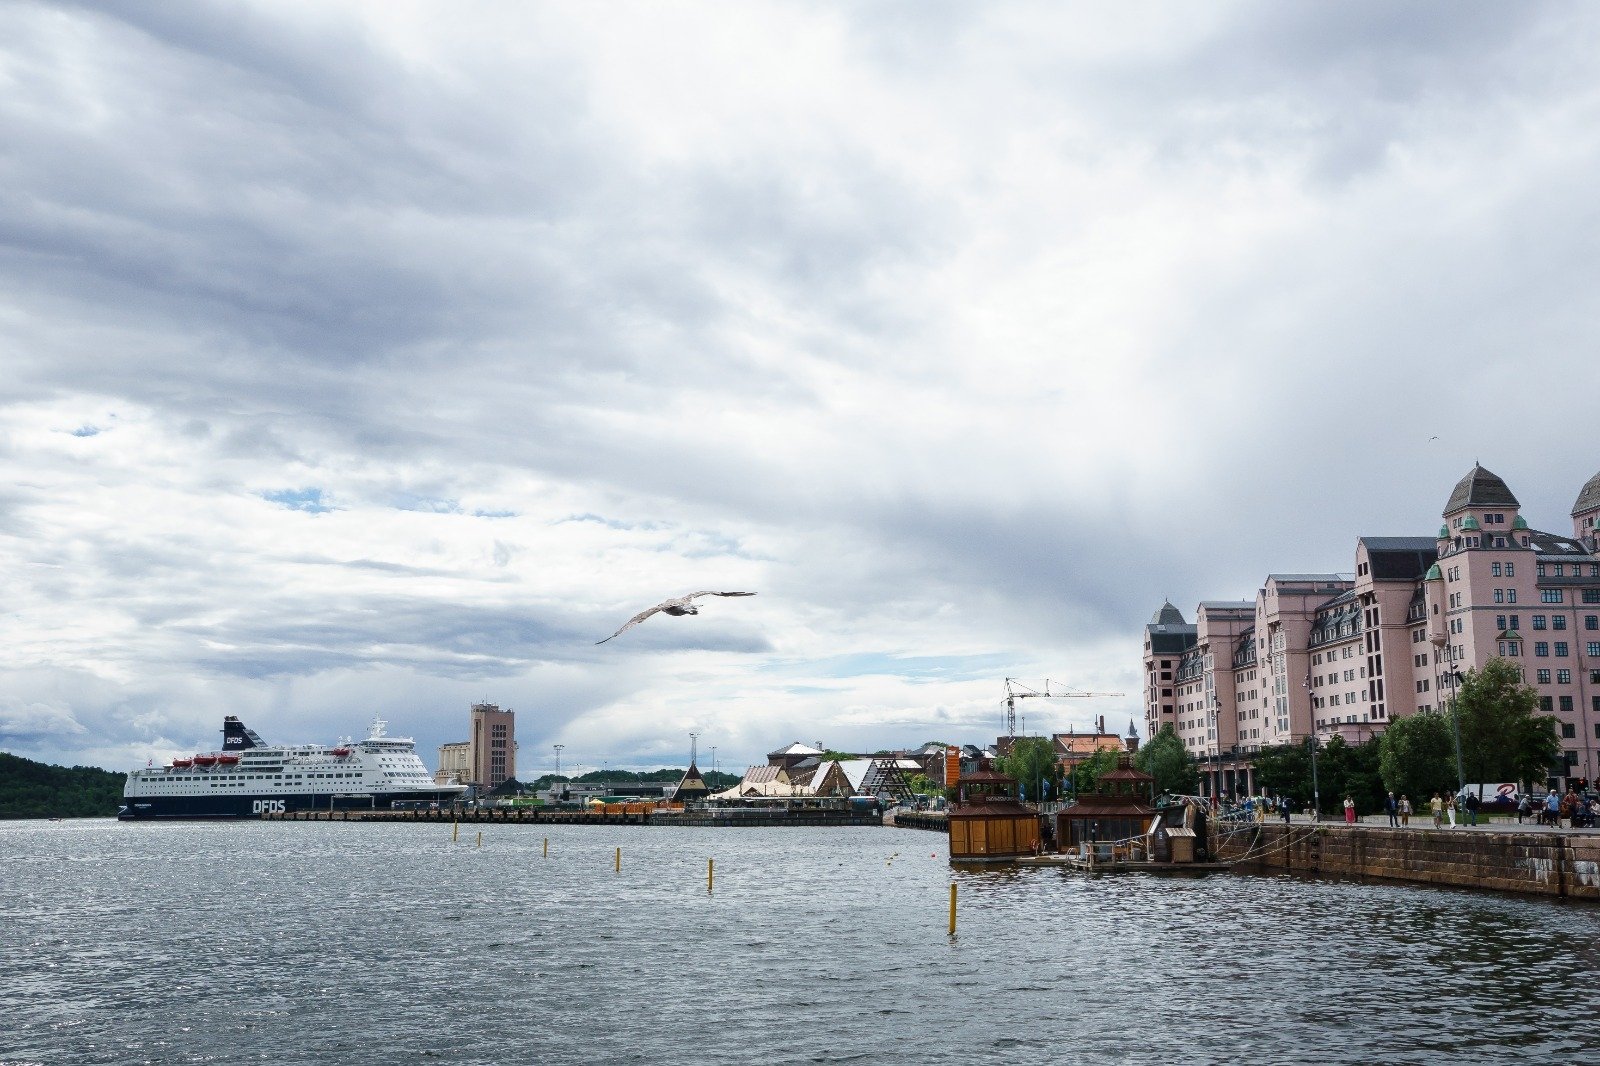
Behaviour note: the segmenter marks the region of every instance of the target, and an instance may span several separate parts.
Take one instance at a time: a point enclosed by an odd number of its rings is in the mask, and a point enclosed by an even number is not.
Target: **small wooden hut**
[[[961,801],[949,807],[947,821],[951,862],[1008,861],[1020,856],[1037,854],[1040,846],[1040,820],[1037,812],[1017,801],[1017,780],[986,767],[960,777]]]
[[[1133,769],[1129,755],[1119,757],[1118,768],[1100,777],[1096,791],[1079,794],[1077,803],[1058,811],[1056,818],[1056,838],[1058,851],[1075,851],[1084,843],[1121,845],[1125,848],[1127,843],[1146,834],[1157,811],[1150,803],[1154,777]]]

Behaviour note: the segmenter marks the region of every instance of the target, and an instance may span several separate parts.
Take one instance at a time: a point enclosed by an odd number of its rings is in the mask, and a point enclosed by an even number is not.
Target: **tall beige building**
[[[469,740],[442,744],[439,749],[439,767],[435,780],[477,785],[483,791],[491,790],[515,775],[515,754],[516,748],[514,711],[488,703],[479,703],[471,707]]]
[[[469,762],[472,781],[485,790],[493,789],[515,775],[515,722],[513,710],[500,708],[495,704],[481,703],[472,706],[469,740]]]

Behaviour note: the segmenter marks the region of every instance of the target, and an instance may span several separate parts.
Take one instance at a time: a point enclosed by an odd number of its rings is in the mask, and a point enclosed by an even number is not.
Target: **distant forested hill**
[[[0,819],[51,817],[115,816],[121,799],[126,775],[92,767],[77,766],[69,768],[51,765],[0,752]]]

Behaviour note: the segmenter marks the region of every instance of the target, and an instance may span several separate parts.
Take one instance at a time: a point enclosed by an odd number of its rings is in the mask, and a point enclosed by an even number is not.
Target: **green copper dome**
[[[1529,527],[1525,519],[1519,514],[1514,519],[1512,525],[1512,530],[1527,530]]]
[[[1439,565],[1435,562],[1427,572],[1425,576],[1425,580],[1442,580],[1442,573]]]
[[[1465,531],[1471,530],[1473,531],[1480,530],[1481,526],[1475,518],[1469,515],[1463,521],[1461,528]]]
[[[1438,535],[1438,539],[1445,540],[1449,539],[1449,535],[1447,527],[1445,525],[1441,525]]]

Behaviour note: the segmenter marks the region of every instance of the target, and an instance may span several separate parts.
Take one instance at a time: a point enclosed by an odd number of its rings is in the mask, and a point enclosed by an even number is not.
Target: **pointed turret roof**
[[[1517,508],[1521,505],[1502,478],[1475,463],[1473,469],[1458,482],[1449,498],[1443,513],[1447,515],[1468,507],[1494,507]]]
[[[1593,509],[1600,508],[1600,473],[1596,473],[1583,487],[1578,496],[1571,513],[1575,516]]]
[[[1150,625],[1185,625],[1186,621],[1181,611],[1168,601],[1164,601],[1163,606],[1152,616]]]

